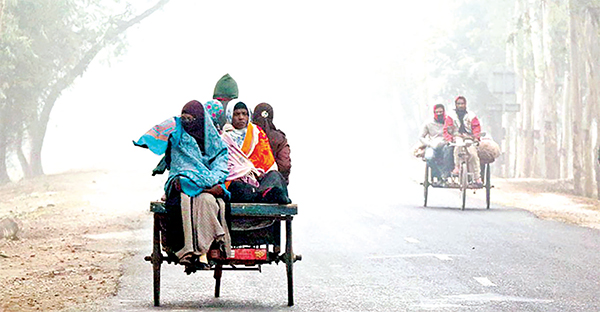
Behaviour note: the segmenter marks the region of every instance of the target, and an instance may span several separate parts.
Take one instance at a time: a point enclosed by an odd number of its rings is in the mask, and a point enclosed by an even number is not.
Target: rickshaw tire
[[[490,164],[486,164],[485,175],[485,179],[486,179],[485,183],[486,189],[486,209],[489,209],[491,201],[490,202],[491,188],[491,173]]]
[[[424,188],[424,207],[427,207],[428,196],[429,178],[430,168],[428,164],[426,164],[425,171],[425,176],[423,184]]]
[[[160,225],[160,221],[159,217],[156,213],[154,216],[153,243],[152,263],[153,267],[153,286],[154,302],[154,306],[160,306],[160,273],[162,258],[161,248]]]
[[[461,165],[460,172],[460,180],[461,194],[462,206],[461,210],[464,210],[466,205],[466,194],[468,181],[468,177],[467,164],[463,162]]]
[[[292,229],[291,225],[292,221],[291,217],[286,218],[286,253],[285,257],[287,277],[288,295],[288,306],[294,306],[293,285],[293,266],[294,258],[292,244]]]

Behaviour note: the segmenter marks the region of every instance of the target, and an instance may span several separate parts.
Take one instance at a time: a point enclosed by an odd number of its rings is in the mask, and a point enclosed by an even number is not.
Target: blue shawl
[[[164,188],[168,195],[174,178],[179,178],[183,194],[193,197],[199,195],[203,190],[223,183],[228,175],[228,152],[227,147],[219,135],[210,118],[204,118],[205,140],[205,154],[202,153],[195,139],[183,129],[180,117],[173,117],[155,126],[147,132],[137,141],[132,142],[137,146],[147,148],[157,155],[163,155],[166,151],[170,140],[171,146],[171,160],[169,176]],[[204,116],[209,116],[207,112]]]

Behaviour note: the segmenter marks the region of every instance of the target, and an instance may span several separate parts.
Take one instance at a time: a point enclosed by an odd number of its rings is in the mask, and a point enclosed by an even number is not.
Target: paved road
[[[494,206],[486,211],[484,203],[470,200],[468,209],[460,211],[458,190],[431,190],[430,207],[422,208],[422,189],[413,181],[399,182],[394,195],[384,200],[375,195],[363,200],[351,192],[335,202],[320,198],[298,198],[299,214],[294,220],[294,250],[305,258],[295,264],[295,307],[287,307],[285,265],[263,265],[263,272],[224,272],[220,299],[213,298],[214,281],[211,272],[200,272],[187,276],[181,266],[163,265],[161,308],[152,307],[152,266],[141,259],[151,252],[151,215],[148,215],[147,227],[137,235],[134,256],[127,260],[118,297],[98,304],[111,311],[436,311],[600,311],[600,232],[556,222],[540,220],[524,210]]]

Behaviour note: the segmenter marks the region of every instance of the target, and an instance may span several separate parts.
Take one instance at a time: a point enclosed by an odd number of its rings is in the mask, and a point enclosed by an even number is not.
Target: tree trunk
[[[528,9],[529,5],[526,3],[526,26],[524,45],[525,56],[523,65],[525,69],[524,84],[525,82],[523,104],[524,104],[523,125],[525,136],[524,146],[523,150],[525,158],[522,176],[528,178],[533,176],[534,164],[536,154],[534,146],[535,138],[534,127],[533,123],[534,119],[533,117],[534,107],[533,103],[535,90],[535,79],[534,64],[532,43],[531,36],[531,17]]]
[[[534,132],[532,119],[533,105],[534,84],[531,80],[533,74],[527,69],[525,69],[527,79],[524,82],[524,95],[523,104],[524,108],[523,125],[524,139],[522,153],[523,158],[524,156],[523,168],[520,176],[528,178],[533,176],[533,163],[535,158],[534,147]]]
[[[597,134],[595,148],[595,163],[594,167],[595,167],[596,189],[597,199],[599,199],[600,201],[600,108],[596,108],[596,132]]]
[[[6,134],[5,136],[6,131],[0,131],[0,185],[5,183],[10,182],[10,180],[7,169],[7,141]],[[5,123],[2,124],[5,125]]]
[[[577,34],[577,27],[575,5],[574,0],[569,0],[569,32],[568,41],[570,64],[570,97],[572,117],[572,137],[573,143],[572,147],[573,155],[573,178],[574,192],[579,195],[583,193],[582,180],[581,145],[582,138],[580,124],[582,121],[582,102],[581,102],[579,77],[581,73],[580,70],[579,49],[578,45],[579,41]]]
[[[519,130],[517,142],[519,149],[517,160],[516,177],[531,177],[532,173],[533,137],[532,116],[533,84],[532,79],[534,74],[530,71],[532,64],[530,27],[531,27],[529,14],[526,2],[520,1],[516,3],[519,7],[521,28],[518,30],[517,43],[516,48],[520,50],[519,64],[516,69],[517,75],[521,77],[521,87],[517,95],[518,99],[521,104],[521,111],[519,114]]]
[[[544,101],[545,105],[543,114],[544,118],[544,130],[545,166],[545,173],[547,178],[556,180],[559,176],[560,159],[558,154],[557,133],[557,124],[558,124],[556,91],[557,89],[555,63],[552,53],[552,42],[554,41],[552,37],[553,29],[550,20],[552,8],[548,2],[542,0],[542,7],[543,25],[542,29],[543,43],[543,52],[545,64],[545,70],[544,74],[545,80],[546,96]]]
[[[22,171],[25,178],[29,178],[33,176],[32,168],[31,167],[23,151],[23,131],[18,131],[17,136],[15,144],[15,149],[19,162],[20,162]]]
[[[596,189],[596,197],[599,201],[600,199],[600,160],[596,162],[595,163],[594,167],[595,169]],[[595,153],[595,158],[597,161],[600,157],[600,140],[597,140],[596,144]],[[600,131],[600,126],[599,126],[597,131]]]
[[[600,90],[598,72],[600,69],[600,41],[597,35],[589,36],[590,43],[588,46],[590,52],[588,58],[591,63],[592,75],[589,85],[591,97],[590,98],[592,102],[590,103],[593,109],[592,115],[596,128],[596,141],[594,145],[593,159],[595,175],[596,189],[596,195],[599,200],[600,198],[600,106]],[[600,29],[599,23],[593,23],[592,32],[597,34]]]
[[[42,163],[41,151],[43,146],[43,137],[38,137],[33,139],[32,140],[32,146],[30,154],[30,171],[32,176],[44,175]]]
[[[572,177],[572,138],[571,131],[572,129],[571,124],[570,79],[570,73],[565,72],[564,77],[561,117],[561,125],[562,127],[560,149],[560,177],[563,179],[568,179]]]
[[[594,16],[587,16],[585,24],[585,47],[587,54],[585,52],[587,69],[587,86],[588,92],[585,117],[584,119],[586,127],[584,131],[585,135],[585,139],[583,151],[584,174],[585,174],[584,192],[585,196],[592,198],[595,192],[594,185],[596,178],[596,150],[597,144],[592,141],[591,133],[596,117],[599,103],[597,89],[598,79],[597,75],[598,61],[597,45],[599,44],[597,37],[597,29],[591,21]]]
[[[0,38],[2,37],[3,21],[4,12],[6,5],[6,0],[0,0]]]
[[[505,176],[508,178],[518,176],[523,158],[521,146],[521,118],[522,112],[515,115],[513,113],[510,119],[506,116],[503,116],[503,127],[508,134],[505,143],[505,153],[509,153],[510,162],[505,162]],[[522,43],[523,33],[522,21],[523,19],[522,0],[515,0],[515,23],[516,27],[512,35],[511,59],[514,72],[515,72],[516,100],[517,103],[523,103],[523,92],[522,87],[524,84],[523,53]]]
[[[542,6],[541,1],[537,1],[530,7],[531,25],[531,50],[533,62],[533,72],[534,86],[532,107],[531,120],[534,133],[533,142],[533,151],[532,176],[536,177],[545,178],[544,166],[545,160],[545,148],[544,144],[545,140],[544,123],[544,111],[547,105],[547,97],[548,91],[545,74],[546,72],[544,56],[543,31]]]

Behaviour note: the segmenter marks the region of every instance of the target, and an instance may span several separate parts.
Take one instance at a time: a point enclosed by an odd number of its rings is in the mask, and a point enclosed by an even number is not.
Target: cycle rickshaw
[[[245,270],[261,271],[261,265],[283,262],[286,266],[288,295],[288,306],[292,306],[294,302],[293,295],[293,263],[302,259],[301,255],[294,254],[292,246],[292,224],[293,216],[297,214],[297,204],[282,205],[276,204],[250,203],[226,203],[226,216],[227,224],[230,230],[232,248],[235,256],[230,258],[222,258],[218,249],[211,249],[208,255],[209,262],[213,264],[209,269],[214,271],[215,286],[214,297],[220,297],[220,290],[221,278],[223,271]],[[166,228],[165,224],[168,218],[168,212],[164,202],[150,202],[150,210],[154,215],[153,250],[151,256],[146,256],[145,260],[151,262],[153,266],[153,282],[154,306],[160,306],[160,269],[163,262],[178,264],[178,258],[171,253],[163,254],[162,246]],[[249,221],[253,226],[243,230],[236,230],[230,225],[238,221],[242,222]],[[281,254],[281,225],[285,220],[285,244],[284,253]]]
[[[469,155],[467,149],[470,146],[478,143],[470,138],[457,137],[456,143],[449,144],[460,151],[457,153],[460,160],[459,172],[457,176],[452,175],[440,183],[433,183],[432,170],[428,163],[426,162],[424,181],[420,184],[424,186],[424,207],[427,207],[429,191],[429,187],[438,188],[459,189],[462,203],[461,210],[465,210],[467,190],[472,190],[485,189],[486,193],[486,209],[490,209],[490,195],[492,186],[491,183],[491,171],[490,166],[491,162],[481,162],[481,175],[483,183],[482,185],[473,184],[473,174],[468,172],[468,161]]]

